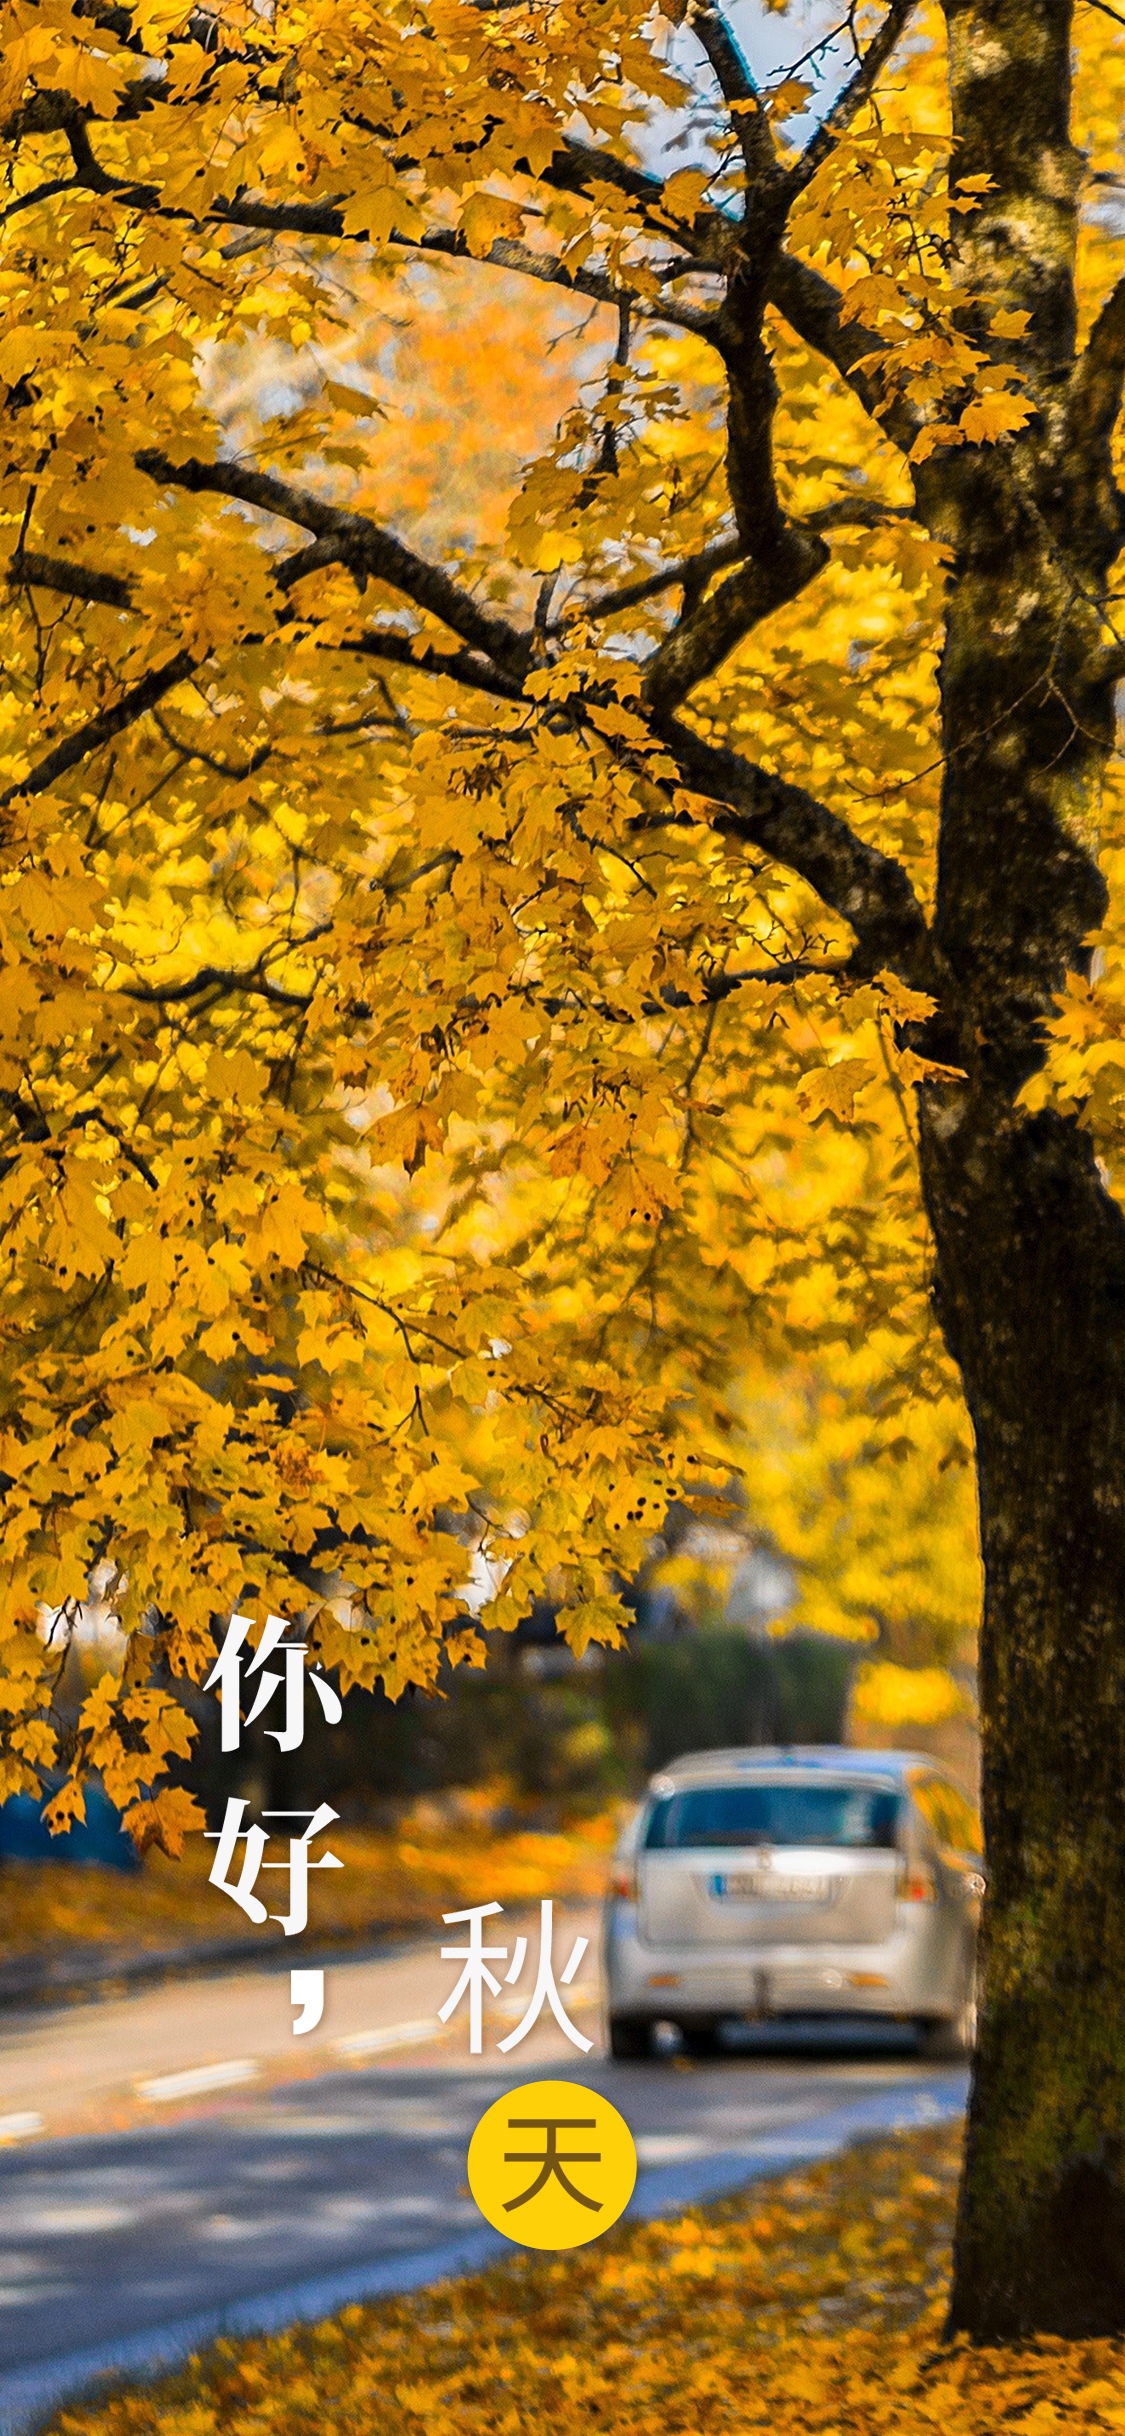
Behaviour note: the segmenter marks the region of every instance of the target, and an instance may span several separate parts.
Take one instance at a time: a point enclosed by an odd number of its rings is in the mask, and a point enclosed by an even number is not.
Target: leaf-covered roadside
[[[383,1926],[433,1928],[441,1909],[480,1899],[481,1886],[505,1907],[554,1895],[566,1901],[600,1897],[617,1823],[613,1812],[588,1820],[569,1833],[497,1832],[467,1814],[461,1827],[426,1815],[424,1808],[395,1834],[344,1828],[333,1830],[332,1847],[346,1863],[342,1870],[314,1874],[310,1891],[310,1926],[314,1936],[347,1942]],[[65,1948],[150,1951],[229,1938],[247,1925],[207,1882],[215,1848],[192,1834],[178,1863],[152,1851],[135,1879],[74,1864],[8,1863],[0,1874],[0,1944],[7,1959]]]
[[[516,2436],[571,2436],[591,2427],[622,2436],[712,2436],[712,2431],[764,2429],[783,2436],[907,2436],[937,2426],[948,2436],[1125,2428],[1125,2345],[1050,2341],[978,2352],[940,2344],[960,2135],[943,2127],[902,2136],[672,2221],[628,2227],[567,2257],[524,2253],[487,2274],[339,2317],[268,2341],[220,2345],[159,2387],[123,2394],[97,2409],[65,2412],[51,2425],[55,2436],[287,2436],[369,2436]]]

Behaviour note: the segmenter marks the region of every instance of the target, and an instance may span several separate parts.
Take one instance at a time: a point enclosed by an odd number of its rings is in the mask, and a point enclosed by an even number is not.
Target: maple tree
[[[654,15],[613,0],[270,0],[268,5],[9,0],[2,67],[6,586],[0,1016],[5,1788],[66,1760],[60,1821],[96,1766],[139,1837],[175,1847],[195,1811],[159,1778],[191,1737],[173,1679],[204,1674],[230,1608],[301,1610],[315,1660],[392,1691],[484,1654],[465,1589],[471,1547],[485,1625],[509,1625],[550,1585],[575,1650],[621,1633],[620,1595],[670,1497],[728,1467],[739,1378],[795,1357],[841,1418],[836,1471],[904,1445],[933,1545],[956,1540],[964,1393],[976,1437],[984,1568],[983,1712],[990,1889],[985,1992],[952,2322],[985,2333],[1120,2326],[1125,2062],[1118,2016],[1125,1938],[1121,1428],[1125,1238],[1113,1185],[1125,1048],[1113,690],[1125,667],[1111,589],[1122,524],[1112,456],[1125,356],[1114,217],[1124,52],[1101,1],[949,0],[943,16],[891,0],[763,83],[712,0]],[[129,1649],[59,1746],[51,1682],[89,1580],[120,1614]],[[836,1612],[871,1608],[867,1581],[833,1575]],[[443,424],[436,364],[462,404]]]

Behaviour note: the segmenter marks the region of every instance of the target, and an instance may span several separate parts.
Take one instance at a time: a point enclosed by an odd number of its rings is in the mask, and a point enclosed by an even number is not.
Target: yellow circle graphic
[[[486,2220],[510,2240],[538,2250],[563,2249],[586,2243],[611,2227],[626,2208],[636,2180],[637,2158],[632,2133],[617,2109],[601,2094],[570,2081],[543,2080],[526,2084],[495,2101],[478,2122],[469,2146],[467,2168],[471,2193]]]

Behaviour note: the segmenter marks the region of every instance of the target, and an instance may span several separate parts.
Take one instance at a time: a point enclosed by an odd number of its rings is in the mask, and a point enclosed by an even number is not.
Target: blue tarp
[[[86,1787],[86,1821],[59,1835],[52,1835],[43,1822],[42,1811],[51,1794],[38,1798],[29,1794],[14,1795],[0,1805],[0,1863],[10,1858],[25,1861],[60,1861],[89,1864],[131,1873],[140,1866],[132,1839],[123,1828],[119,1812],[99,1785]]]

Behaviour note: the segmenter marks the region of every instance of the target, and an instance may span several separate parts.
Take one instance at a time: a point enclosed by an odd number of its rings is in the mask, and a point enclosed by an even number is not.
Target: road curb
[[[206,1979],[244,1964],[253,1964],[259,1972],[283,1972],[291,1968],[291,1956],[250,1937],[184,1943],[178,1947],[139,1951],[135,1949],[96,1949],[85,1955],[0,1963],[0,2015],[16,2010],[61,2008],[81,1998],[95,1999],[140,1985],[172,1979]],[[330,1966],[380,1957],[389,1949],[421,1942],[424,1924],[414,1921],[372,1921],[352,1938],[329,1941],[302,1954],[302,1963]]]
[[[484,2268],[510,2253],[514,2245],[483,2224],[445,2243],[398,2259],[362,2263],[112,2342],[0,2375],[0,2436],[32,2436],[61,2402],[94,2397],[103,2389],[130,2379],[142,2383],[170,2370],[219,2337],[275,2334],[297,2321],[315,2322],[350,2304],[406,2293]],[[628,2214],[644,2222],[837,2153],[857,2139],[956,2119],[965,2110],[967,2073],[946,2074],[931,2081],[881,2093],[733,2149],[641,2172]]]

